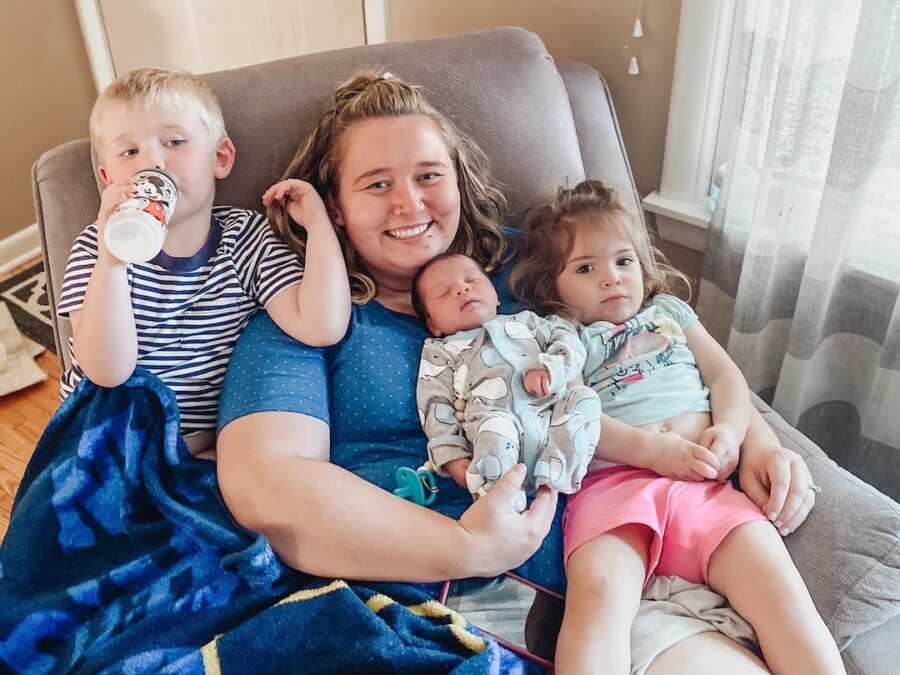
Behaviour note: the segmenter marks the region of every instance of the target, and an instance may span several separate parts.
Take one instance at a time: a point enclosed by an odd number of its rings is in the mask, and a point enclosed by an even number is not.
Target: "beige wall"
[[[364,44],[365,34],[362,0],[267,0],[263,2],[239,0],[100,0],[115,71],[120,74],[143,66],[187,70],[197,74],[237,67],[314,52]]]
[[[63,142],[87,136],[87,120],[95,95],[95,89],[80,30],[74,0],[7,0],[4,4],[3,19],[0,23],[0,109],[0,128],[4,129],[3,151],[0,155],[0,240],[35,222],[30,177],[32,163],[45,151]]]
[[[611,88],[625,144],[640,193],[645,195],[659,186],[680,9],[680,0],[470,0],[441,3],[430,0],[389,0],[388,39],[397,40],[416,39],[499,26],[516,25],[538,33],[557,61],[576,61],[590,64],[604,75]],[[634,20],[641,5],[644,37],[638,40],[631,37]],[[628,61],[633,54],[638,57],[641,73],[636,77],[627,75]]]

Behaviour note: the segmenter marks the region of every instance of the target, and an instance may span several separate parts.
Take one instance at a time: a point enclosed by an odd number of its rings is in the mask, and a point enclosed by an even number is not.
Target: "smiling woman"
[[[342,84],[318,125],[299,148],[283,177],[311,180],[321,194],[329,196],[329,208],[344,248],[354,301],[364,303],[378,296],[379,302],[394,310],[410,314],[409,281],[421,264],[448,248],[474,256],[489,272],[498,266],[506,242],[499,225],[507,211],[506,199],[489,178],[487,159],[481,149],[423,97],[419,89],[391,76],[362,73]],[[305,257],[306,237],[277,206],[269,210],[270,220],[283,238]],[[357,252],[367,250],[365,264]]]
[[[319,124],[300,147],[284,178],[308,179],[325,197],[342,241],[356,301],[346,339],[330,350],[313,350],[288,338],[263,314],[250,323],[233,358],[221,404],[218,470],[223,497],[239,522],[266,534],[284,561],[303,570],[352,578],[427,581],[496,574],[521,564],[538,548],[556,511],[554,498],[543,493],[526,513],[512,512],[508,502],[525,476],[514,472],[485,498],[472,505],[470,494],[448,478],[438,477],[441,499],[435,510],[425,510],[390,495],[398,467],[418,467],[427,455],[416,408],[415,385],[419,358],[427,331],[413,313],[410,290],[414,273],[427,260],[446,250],[468,254],[483,268],[497,267],[506,243],[500,227],[507,202],[493,184],[480,149],[423,99],[419,90],[397,79],[362,73],[336,90]],[[269,210],[280,231],[305,256],[308,243],[276,204]],[[561,589],[563,580],[555,549],[550,546],[547,584]],[[327,505],[337,506],[326,531],[296,513],[331,511]],[[418,532],[413,548],[397,542],[397,534],[406,531]]]
[[[342,138],[341,168],[334,207],[336,225],[344,228],[347,238],[356,251],[366,250],[366,267],[379,289],[382,302],[391,294],[386,306],[402,311],[408,298],[410,278],[424,263],[450,247],[460,227],[460,195],[455,168],[449,149],[437,124],[428,117],[419,114],[400,117],[378,117],[359,122],[347,129]],[[371,167],[373,157],[379,158],[379,166]]]

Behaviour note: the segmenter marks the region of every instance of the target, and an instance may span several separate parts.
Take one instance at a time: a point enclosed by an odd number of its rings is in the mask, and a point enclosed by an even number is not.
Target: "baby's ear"
[[[426,326],[432,336],[437,337],[442,337],[443,333],[439,330],[438,330],[433,321],[430,318],[426,320]]]
[[[228,176],[231,172],[233,168],[236,156],[236,148],[231,139],[226,136],[219,144],[216,150],[215,165],[214,174],[216,179],[222,179]]]

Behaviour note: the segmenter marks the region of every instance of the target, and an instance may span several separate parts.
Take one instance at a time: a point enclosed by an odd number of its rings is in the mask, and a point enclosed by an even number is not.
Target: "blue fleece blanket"
[[[174,395],[154,376],[139,370],[124,386],[104,390],[84,381],[62,405],[42,436],[23,479],[13,509],[10,527],[0,550],[0,671],[39,673],[84,672],[271,673],[357,672],[372,673],[499,673],[532,671],[536,668],[481,637],[470,624],[420,590],[403,584],[359,584],[313,578],[285,567],[263,538],[236,526],[220,499],[213,462],[190,458],[178,433],[179,420]]]

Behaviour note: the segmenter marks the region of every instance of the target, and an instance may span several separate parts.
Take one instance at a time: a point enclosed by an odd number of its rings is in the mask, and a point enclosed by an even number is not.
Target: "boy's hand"
[[[719,470],[716,479],[723,483],[732,474],[738,465],[740,444],[742,440],[732,426],[728,424],[717,424],[706,429],[699,438],[699,444],[710,450],[717,458],[719,462]]]
[[[459,458],[446,463],[443,468],[457,484],[464,488],[468,489],[465,476],[468,467],[471,461],[470,458]]]
[[[96,221],[98,233],[98,261],[124,265],[125,263],[114,257],[108,250],[106,246],[104,234],[106,224],[109,218],[119,205],[134,195],[137,188],[133,181],[129,180],[124,182],[110,184],[103,191],[101,195],[101,202]]]
[[[263,195],[262,200],[265,206],[269,206],[275,202],[281,203],[292,220],[310,233],[325,228],[332,229],[332,224],[323,200],[313,186],[308,182],[297,179],[289,179],[277,183],[270,187]]]
[[[719,473],[720,464],[718,458],[709,450],[701,445],[691,442],[674,432],[657,432],[653,441],[655,449],[654,457],[649,468],[660,475],[687,481],[700,481],[708,479],[716,479]]]
[[[550,374],[548,370],[544,369],[533,369],[526,372],[524,376],[524,387],[527,392],[537,397],[545,397],[550,395]]]

